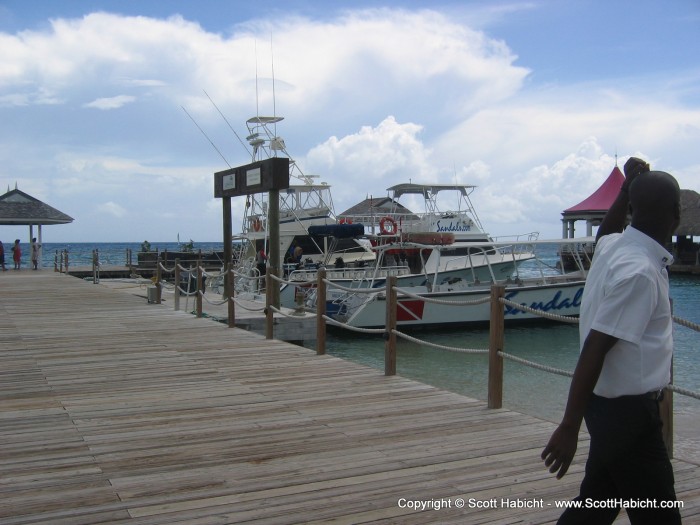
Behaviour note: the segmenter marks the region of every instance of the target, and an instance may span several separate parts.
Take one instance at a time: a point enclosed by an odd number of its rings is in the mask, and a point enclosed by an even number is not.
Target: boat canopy
[[[338,239],[344,239],[358,237],[364,235],[364,225],[359,223],[353,224],[341,224],[317,225],[309,226],[308,231],[309,235],[316,236],[323,236],[334,237]]]
[[[465,197],[471,193],[477,186],[471,185],[455,185],[427,184],[402,183],[386,189],[388,192],[392,192],[395,199],[397,199],[406,194],[414,194],[421,195],[426,199],[431,195],[435,195],[441,191],[458,191]]]

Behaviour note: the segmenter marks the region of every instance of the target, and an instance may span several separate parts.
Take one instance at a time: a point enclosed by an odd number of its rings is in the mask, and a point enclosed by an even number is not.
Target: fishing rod
[[[214,143],[204,131],[190,114],[185,108],[184,106],[181,106],[182,109],[192,121],[195,125],[205,137],[229,167],[232,168],[231,164],[227,160],[216,145]]]
[[[222,112],[205,90],[203,91],[212,104],[226,123],[230,129],[244,148],[248,154],[252,156],[252,154],[248,147],[235,130]]]

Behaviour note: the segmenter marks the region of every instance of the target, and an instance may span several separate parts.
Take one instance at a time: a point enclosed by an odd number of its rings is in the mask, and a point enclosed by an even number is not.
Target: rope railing
[[[372,288],[358,288],[346,287],[335,282],[328,280],[324,278],[325,285],[329,285],[339,290],[351,293],[372,294],[379,292],[384,292],[387,290],[387,286]]]
[[[444,300],[432,298],[409,292],[406,290],[401,288],[397,288],[397,292],[399,295],[421,300],[427,303],[437,304],[451,306],[463,306],[478,305],[488,303],[491,298],[487,296],[481,299],[462,301]]]
[[[673,321],[678,324],[685,327],[695,331],[700,332],[700,324],[695,323],[681,318],[676,316],[673,316]]]
[[[521,358],[514,355],[499,351],[498,354],[501,357],[538,370],[567,377],[573,377],[573,372],[566,370],[548,366],[544,365]]]
[[[343,328],[347,330],[360,333],[373,334],[385,334],[386,330],[383,328],[366,328],[351,326],[324,315],[323,318],[326,323]]]
[[[204,298],[208,304],[217,305],[228,303],[231,310],[234,304],[249,311],[264,311],[266,318],[266,337],[273,338],[274,315],[290,318],[300,316],[299,310],[294,314],[288,313],[278,305],[272,304],[272,289],[282,284],[312,289],[316,292],[317,354],[325,354],[325,333],[327,325],[338,327],[359,333],[383,336],[385,343],[385,375],[396,374],[396,342],[398,338],[442,351],[489,356],[488,405],[491,409],[502,407],[503,383],[503,362],[506,360],[544,372],[572,378],[573,372],[544,364],[530,361],[506,352],[504,348],[504,321],[506,311],[518,310],[550,320],[575,324],[579,318],[554,314],[506,299],[504,285],[492,285],[490,296],[468,301],[463,301],[431,298],[398,287],[395,275],[387,277],[385,286],[374,288],[359,288],[345,286],[328,279],[324,269],[318,269],[316,281],[289,281],[269,272],[264,276],[241,275],[230,268],[216,275],[207,272],[199,265],[192,268],[182,268],[177,261],[174,270],[159,263],[156,285],[159,290],[168,286],[162,279],[162,273],[176,272],[175,294],[178,298],[182,283],[179,278],[180,271],[189,272],[190,280],[196,271],[196,295],[198,304],[197,313],[201,317],[201,304]],[[462,307],[490,303],[490,328],[488,348],[463,348],[426,341],[397,329],[397,308],[399,296],[444,305]],[[328,287],[345,292],[350,297],[360,294],[379,294],[386,299],[386,317],[381,328],[366,328],[351,326],[325,313]],[[220,302],[210,300],[204,293],[203,278],[211,282],[214,278],[232,283],[235,278],[259,281],[264,278],[266,298],[265,307],[253,308],[231,295]],[[669,383],[666,390],[700,400],[700,393]],[[700,325],[674,316],[673,322],[696,331],[700,331]],[[670,394],[665,402],[672,403]],[[190,296],[188,281],[188,290],[183,293]]]
[[[555,321],[575,324],[580,320],[576,317],[558,315],[505,299],[505,285],[493,285],[490,297],[469,301],[433,300],[437,303],[459,306],[491,303],[489,349],[471,349],[455,347],[425,341],[397,330],[396,325],[397,297],[400,295],[428,302],[425,296],[411,293],[396,287],[396,279],[387,279],[386,292],[386,328],[371,329],[354,327],[325,315],[325,286],[332,286],[350,293],[362,293],[361,289],[344,287],[327,280],[324,274],[319,276],[319,295],[317,299],[318,304],[324,303],[324,313],[318,316],[318,323],[324,325],[329,324],[357,332],[383,335],[385,339],[385,375],[395,375],[397,337],[422,345],[441,350],[464,353],[489,355],[488,401],[489,408],[501,408],[503,391],[503,361],[507,360],[545,372],[571,378],[574,372],[523,359],[504,351],[504,325],[506,305],[530,314]],[[673,392],[700,400],[700,393],[671,384],[666,387],[669,392]],[[700,328],[697,324],[675,317],[674,322],[695,330]],[[664,439],[672,456],[672,432],[666,432]],[[666,401],[669,413],[672,412],[672,396],[668,395]],[[325,341],[317,349],[318,354],[325,352]],[[376,289],[369,289],[366,293],[375,293]]]
[[[460,353],[477,354],[488,354],[489,350],[488,348],[482,349],[475,349],[455,347],[433,343],[428,341],[416,338],[398,330],[394,330],[394,332],[397,336],[412,342],[437,349]]]
[[[302,287],[315,285],[317,281],[313,280],[303,281],[292,281],[283,279],[283,278],[273,274],[270,274],[272,279],[280,284],[284,284],[294,286],[300,286]]]
[[[673,384],[669,384],[666,388],[672,391],[680,394],[689,397],[700,400],[700,392],[696,392]]]

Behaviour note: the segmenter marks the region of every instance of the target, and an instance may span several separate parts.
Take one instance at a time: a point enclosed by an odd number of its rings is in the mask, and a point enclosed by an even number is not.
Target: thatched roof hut
[[[681,220],[680,225],[674,235],[681,236],[700,236],[700,194],[692,190],[685,189],[681,191]]]
[[[29,225],[29,239],[33,238],[33,226],[38,226],[39,236],[39,241],[41,244],[41,229],[42,225],[64,224],[72,222],[73,218],[24,192],[16,188],[0,196],[0,225],[20,226],[25,225]]]

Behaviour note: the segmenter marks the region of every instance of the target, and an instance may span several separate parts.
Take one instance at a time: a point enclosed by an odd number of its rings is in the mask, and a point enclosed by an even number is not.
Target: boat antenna
[[[270,36],[271,58],[272,87],[273,103],[273,117],[276,117],[276,103],[275,84],[274,61],[274,54],[273,50],[272,33]],[[276,121],[274,127],[274,133],[277,137]]]
[[[258,71],[257,48],[257,38],[254,42],[255,46],[255,75],[256,97],[256,116],[258,117],[260,116],[259,111],[259,99],[258,76]]]
[[[231,125],[225,116],[211,98],[205,90],[203,90],[205,94],[212,104],[216,109],[229,127],[248,154],[252,154],[251,153],[248,147],[235,130]]]
[[[184,106],[180,106],[183,110],[209,142],[229,167],[229,168],[233,167],[231,165],[224,156],[219,149],[199,125],[191,115],[187,111]]]

